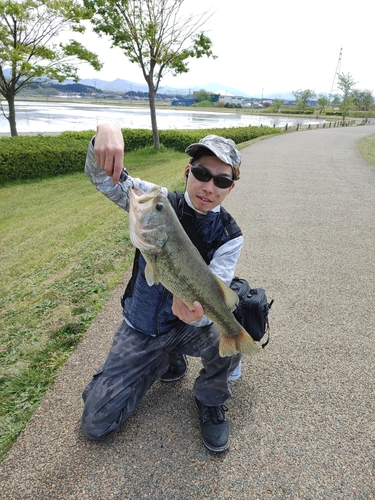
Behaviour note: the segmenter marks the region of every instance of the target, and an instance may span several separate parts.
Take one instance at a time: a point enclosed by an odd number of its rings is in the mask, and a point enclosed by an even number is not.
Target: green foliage
[[[195,99],[198,101],[210,101],[211,94],[205,90],[203,89],[201,89],[201,90],[193,92],[193,99]]]
[[[338,81],[337,85],[339,89],[340,89],[342,93],[341,102],[340,101],[339,106],[341,113],[343,121],[348,115],[353,103],[352,96],[352,91],[356,83],[350,73],[346,74],[342,73],[338,75]]]
[[[236,104],[227,102],[224,106],[225,108],[234,109],[242,108],[241,104]]]
[[[362,139],[361,140],[358,145],[358,148],[360,153],[365,160],[374,168],[375,168],[375,135],[371,135]]]
[[[328,97],[322,94],[319,94],[317,101],[317,103],[319,107],[319,113],[322,114],[325,109],[330,103],[330,101]]]
[[[80,140],[62,136],[19,136],[17,137],[4,137],[0,138],[0,185],[10,181],[38,178],[42,178],[82,171],[84,164],[87,148],[87,141]],[[91,132],[91,137],[95,134]]]
[[[2,69],[10,68],[10,76],[6,76],[1,70],[0,75],[0,93],[8,101],[9,109],[8,117],[12,136],[17,136],[14,102],[15,96],[24,88],[32,84],[36,78],[45,77],[55,79],[61,82],[67,78],[78,80],[76,64],[78,60],[87,62],[98,71],[102,66],[96,54],[86,49],[82,44],[75,40],[70,40],[66,43],[54,43],[54,39],[63,31],[67,31],[83,33],[86,27],[81,23],[92,16],[92,11],[84,7],[76,0],[25,0],[18,2],[11,0],[2,0],[0,4],[0,61]]]
[[[306,90],[300,90],[294,91],[292,92],[295,97],[296,101],[296,106],[297,108],[302,110],[306,108],[307,102],[308,100],[315,99],[317,94],[313,91],[309,89],[304,89]]]
[[[315,113],[314,109],[299,109],[294,106],[289,108],[285,107],[283,108],[282,113],[288,115],[288,114],[293,115],[311,115]]]
[[[353,89],[351,94],[353,105],[360,111],[369,111],[371,107],[374,103],[374,99],[372,96],[372,92],[368,90],[365,90]]]
[[[94,31],[100,35],[104,34],[110,37],[114,46],[120,48],[131,62],[139,65],[149,88],[149,100],[153,133],[153,141],[155,149],[159,149],[160,143],[156,117],[154,97],[159,87],[162,78],[169,72],[175,75],[189,72],[188,62],[190,58],[215,57],[212,52],[212,42],[201,30],[208,18],[205,14],[199,15],[195,13],[184,17],[180,11],[184,0],[129,0],[121,2],[114,0],[84,0],[85,6],[95,13],[91,20]]]
[[[80,132],[65,132],[57,136],[34,136],[0,137],[0,185],[10,182],[20,180],[50,177],[83,171],[89,141],[95,135],[95,131],[84,131]],[[210,134],[223,135],[238,144],[265,135],[278,132],[279,130],[266,127],[243,127],[239,128],[204,129],[191,131],[177,130],[160,130],[160,139],[163,146],[183,153],[188,145],[198,141],[206,135]],[[153,146],[153,136],[151,130],[141,129],[122,129],[126,152]]]
[[[203,100],[196,103],[191,106],[198,107],[203,107],[205,108],[210,107],[211,109],[212,105],[211,101],[207,100]]]
[[[375,118],[375,110],[371,111],[350,111],[349,114],[350,117],[362,118],[364,119],[371,118]]]
[[[191,14],[187,19],[179,13],[183,0],[131,0],[124,2],[118,2],[114,0],[84,0],[84,5],[95,13],[91,20],[94,27],[94,31],[100,35],[105,34],[111,38],[114,46],[119,47],[130,61],[137,64],[142,68],[146,81],[153,84],[153,89],[157,91],[161,78],[169,71],[177,75],[188,71],[187,60],[191,58],[212,57],[212,43],[209,38],[199,31],[206,20]]]
[[[280,112],[283,106],[283,100],[281,99],[274,99],[271,106],[270,107],[273,111],[278,112]]]

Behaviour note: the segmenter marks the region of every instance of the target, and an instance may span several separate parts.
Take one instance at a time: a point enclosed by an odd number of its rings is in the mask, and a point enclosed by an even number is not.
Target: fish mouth
[[[141,208],[139,207],[153,201],[158,194],[160,193],[160,189],[157,187],[153,188],[149,191],[145,192],[138,188],[134,187],[130,188],[128,192],[131,203],[131,207],[136,208],[134,207]],[[149,208],[149,206],[146,207]]]

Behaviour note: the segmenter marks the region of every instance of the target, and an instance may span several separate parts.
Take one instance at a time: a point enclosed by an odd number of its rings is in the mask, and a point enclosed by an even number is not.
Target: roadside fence
[[[312,124],[313,123],[297,123],[294,125],[287,124],[284,126],[278,128],[284,128],[284,131],[291,131],[306,130],[322,128],[345,127],[349,126],[353,126],[366,125],[375,123],[375,119],[371,118],[366,118],[364,119],[355,119],[342,121],[336,121]],[[272,128],[276,128],[276,124],[274,124]]]

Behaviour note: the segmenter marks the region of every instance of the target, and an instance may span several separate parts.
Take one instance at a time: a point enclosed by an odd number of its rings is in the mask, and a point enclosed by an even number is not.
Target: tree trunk
[[[9,122],[11,134],[11,136],[18,136],[18,134],[16,124],[15,102],[15,100],[14,96],[6,96],[6,99],[8,103],[9,109],[9,114],[7,118]]]
[[[159,151],[160,147],[160,142],[158,129],[157,124],[155,104],[155,92],[154,87],[152,82],[148,82],[149,94],[149,103],[151,119],[153,138],[154,149]]]

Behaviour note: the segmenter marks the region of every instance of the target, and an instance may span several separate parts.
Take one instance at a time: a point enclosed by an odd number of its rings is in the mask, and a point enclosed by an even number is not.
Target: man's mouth
[[[197,195],[197,198],[204,203],[212,203],[212,200],[209,199],[201,196]]]

